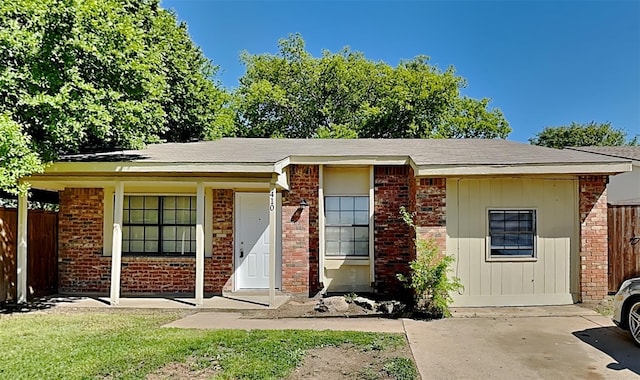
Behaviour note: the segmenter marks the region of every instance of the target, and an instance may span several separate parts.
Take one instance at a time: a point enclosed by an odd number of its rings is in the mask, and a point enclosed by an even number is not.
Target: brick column
[[[608,244],[607,201],[606,190],[607,176],[580,176],[579,181],[580,242],[580,291],[581,301],[600,301],[607,295],[608,287]]]
[[[234,289],[231,280],[233,274],[234,236],[234,191],[229,189],[213,189],[213,214],[212,261],[205,266],[205,292],[209,292],[220,294],[224,291],[230,291]]]
[[[442,252],[446,252],[446,178],[421,178],[416,180],[416,194],[415,223],[417,227],[419,237],[423,239],[433,239]]]
[[[322,288],[318,280],[319,262],[319,210],[318,206],[319,182],[319,165],[291,165],[289,170],[289,191],[283,191],[282,202],[282,290],[290,293],[305,294],[312,296]],[[299,207],[302,199],[306,200],[309,206],[304,208]]]
[[[400,215],[400,209],[403,205],[409,212],[413,212],[415,207],[415,182],[412,168],[408,166],[376,166],[374,170],[374,236],[375,278],[374,287],[379,293],[389,294],[406,292],[406,288],[396,279],[396,274],[401,273],[407,275],[409,271],[408,263],[415,258],[414,232],[409,226],[405,224]]]

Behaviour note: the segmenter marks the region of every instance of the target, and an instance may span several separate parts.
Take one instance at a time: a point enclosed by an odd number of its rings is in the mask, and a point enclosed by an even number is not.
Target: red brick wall
[[[307,294],[311,296],[315,295],[322,287],[318,280],[319,262],[319,210],[318,206],[319,182],[319,165],[291,165],[289,168],[290,172],[289,183],[291,190],[282,193],[282,290],[290,293]],[[299,206],[302,199],[306,200],[309,206],[303,209]]]
[[[61,293],[70,292],[108,292],[110,279],[110,259],[102,258],[103,242],[103,190],[94,188],[70,188],[60,192],[60,205],[58,223],[58,242],[59,252],[58,275],[59,281],[58,288]]]
[[[122,256],[121,279],[121,290],[122,294],[133,293],[190,293],[194,292],[195,286],[195,257],[162,257]],[[207,270],[211,265],[210,259],[205,259],[205,282],[207,277]],[[205,292],[209,291],[205,287]]]
[[[396,292],[400,294],[407,292],[396,277],[397,273],[408,274],[408,263],[415,258],[415,248],[413,241],[415,234],[411,228],[405,224],[400,215],[400,207],[404,206],[410,212],[414,211],[415,197],[412,193],[416,190],[412,169],[407,166],[376,166],[374,170],[374,222],[375,288],[378,292],[390,294]]]
[[[600,301],[606,297],[608,289],[608,235],[607,212],[607,201],[606,190],[607,176],[584,176],[579,178],[579,201],[580,223],[580,293],[582,301]]]
[[[416,194],[415,223],[417,227],[420,238],[427,239],[433,239],[442,252],[446,252],[446,178],[421,178],[415,180],[416,186]]]
[[[111,272],[111,257],[102,255],[103,233],[103,189],[90,189],[70,188],[60,192],[59,233],[59,292],[64,293],[108,293],[110,288]],[[195,288],[195,257],[164,257],[122,256],[121,289],[122,293],[193,293]],[[231,277],[233,250],[233,192],[229,190],[215,190],[214,195],[213,243],[214,249],[214,258],[205,258],[205,293],[220,293]]]
[[[234,190],[220,189],[221,190],[213,189],[213,253],[212,262],[206,266],[210,269],[210,276],[205,275],[205,291],[210,291],[221,294],[222,290],[229,291],[234,290],[231,279],[233,274],[234,234]]]

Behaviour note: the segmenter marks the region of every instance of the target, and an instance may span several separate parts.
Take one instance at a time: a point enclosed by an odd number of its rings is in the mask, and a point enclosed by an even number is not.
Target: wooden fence
[[[15,300],[16,284],[16,244],[17,238],[16,234],[17,228],[17,211],[0,208],[0,301],[11,300]]]
[[[28,254],[27,283],[29,296],[41,296],[55,293],[57,289],[57,213],[52,211],[34,210],[29,210],[28,217]],[[0,208],[0,301],[14,301],[16,296],[16,259],[17,237],[17,210]]]
[[[610,205],[608,207],[608,230],[609,246],[608,251],[609,273],[609,292],[616,292],[623,281],[629,278],[640,276],[640,205]]]

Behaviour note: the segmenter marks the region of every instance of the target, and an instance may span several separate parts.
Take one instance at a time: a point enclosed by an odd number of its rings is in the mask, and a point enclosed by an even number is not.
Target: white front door
[[[236,289],[267,289],[269,284],[269,193],[237,193],[236,200],[236,230],[235,237]]]

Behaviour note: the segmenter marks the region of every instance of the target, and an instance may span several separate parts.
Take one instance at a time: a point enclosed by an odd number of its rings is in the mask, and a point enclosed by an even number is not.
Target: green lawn
[[[219,379],[235,379],[239,378],[256,379],[282,378],[295,368],[303,358],[306,349],[331,345],[351,344],[364,349],[385,349],[407,344],[403,335],[345,332],[289,331],[253,331],[227,330],[209,331],[168,328],[159,328],[162,324],[180,317],[177,312],[138,312],[117,310],[109,312],[82,312],[0,315],[0,379],[39,379],[142,378],[169,362],[182,362],[188,358],[195,358],[199,366],[217,366]]]

